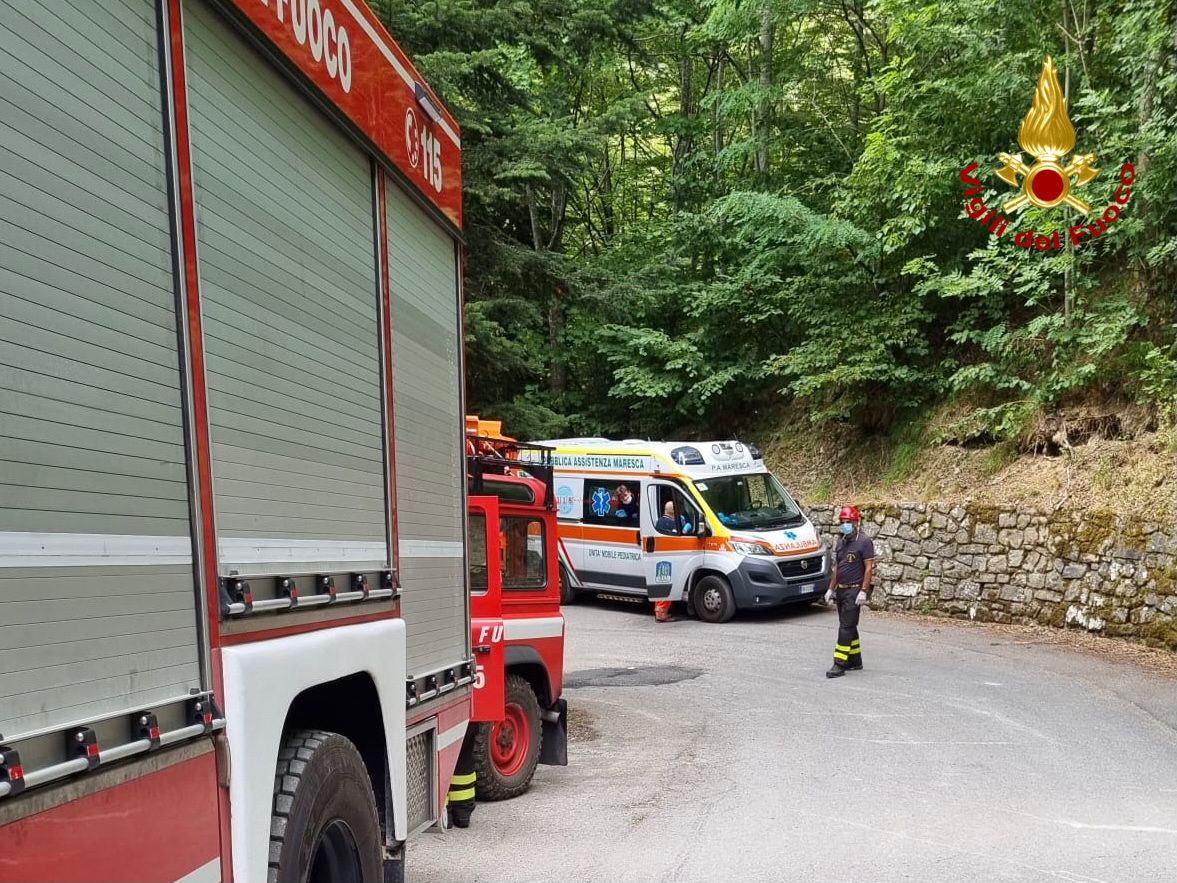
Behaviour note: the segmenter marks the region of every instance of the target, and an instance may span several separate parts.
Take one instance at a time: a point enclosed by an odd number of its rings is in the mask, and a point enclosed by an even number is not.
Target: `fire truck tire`
[[[691,592],[691,601],[698,618],[709,623],[726,623],[732,619],[736,611],[735,601],[728,581],[719,575],[708,575],[699,580]]]
[[[506,717],[502,722],[477,724],[474,746],[474,756],[476,775],[476,796],[478,800],[493,801],[509,799],[524,793],[530,785],[541,753],[542,743],[542,724],[538,700],[529,683],[519,675],[511,674],[506,677],[505,688]]]
[[[296,730],[287,734],[281,747],[276,769],[269,855],[268,883],[379,883],[382,879],[382,850],[379,824],[372,786],[362,758],[352,742],[339,734],[315,730]]]

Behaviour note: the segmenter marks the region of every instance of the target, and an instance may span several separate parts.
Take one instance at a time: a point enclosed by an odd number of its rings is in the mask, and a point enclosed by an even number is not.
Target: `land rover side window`
[[[651,515],[657,532],[672,535],[695,535],[702,518],[702,514],[695,503],[686,496],[680,489],[664,485],[655,485],[651,490],[650,498],[654,507]],[[668,513],[667,504],[673,505],[672,513]]]
[[[626,478],[586,478],[584,482],[583,509],[582,519],[585,524],[611,526],[639,527],[641,485],[639,481]]]
[[[486,516],[481,513],[471,513],[469,517],[469,587],[471,594],[485,594],[488,590],[488,569],[486,539]]]
[[[547,570],[545,558],[545,534],[543,521],[522,517],[501,517],[501,536],[502,588],[506,591],[534,591],[546,589],[547,584]]]

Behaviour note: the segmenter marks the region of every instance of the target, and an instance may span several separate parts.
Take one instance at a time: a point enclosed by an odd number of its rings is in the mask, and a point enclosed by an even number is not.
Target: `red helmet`
[[[839,510],[838,517],[840,522],[847,522],[858,523],[860,520],[860,514],[858,508],[854,506],[844,506]]]

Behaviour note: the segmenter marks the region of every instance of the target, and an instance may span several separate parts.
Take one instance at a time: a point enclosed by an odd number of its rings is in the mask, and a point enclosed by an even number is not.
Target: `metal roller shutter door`
[[[393,360],[398,546],[403,593],[402,610],[407,624],[410,672],[420,675],[464,660],[467,648],[464,539],[464,502],[465,468],[461,441],[465,426],[461,406],[462,367],[459,353],[458,296],[455,243],[401,192],[390,186],[387,197]]]
[[[378,304],[370,164],[368,159],[204,2],[185,3],[190,113],[217,526],[221,573],[339,572],[379,569],[388,566],[387,525],[378,341]]]
[[[176,698],[200,685],[170,232],[165,171],[155,5],[151,0],[0,4],[0,362],[0,729],[6,738]]]

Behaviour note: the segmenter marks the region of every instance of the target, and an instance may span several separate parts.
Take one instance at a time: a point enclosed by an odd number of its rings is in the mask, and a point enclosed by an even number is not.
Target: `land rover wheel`
[[[511,674],[506,678],[505,713],[504,719],[493,723],[479,724],[475,735],[474,752],[477,799],[489,801],[509,799],[526,791],[534,774],[542,746],[542,726],[539,703],[529,683],[519,675]]]

